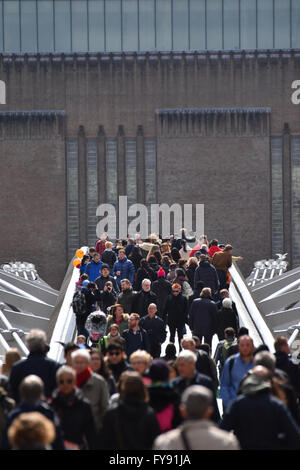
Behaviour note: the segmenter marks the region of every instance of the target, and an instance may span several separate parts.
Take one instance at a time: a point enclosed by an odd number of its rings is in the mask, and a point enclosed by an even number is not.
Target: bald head
[[[244,359],[242,360],[248,360],[253,357],[254,347],[253,340],[248,335],[244,335],[239,338],[239,346],[238,344],[240,356]]]
[[[265,381],[270,381],[272,377],[272,373],[266,367],[259,365],[257,366],[255,366],[252,370],[252,374],[253,374],[260,377]]]

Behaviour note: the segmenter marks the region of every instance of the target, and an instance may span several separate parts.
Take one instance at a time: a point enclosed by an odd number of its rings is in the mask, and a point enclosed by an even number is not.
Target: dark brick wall
[[[5,228],[7,243],[1,257],[4,261],[13,256],[22,259],[26,257],[36,263],[45,279],[57,287],[62,280],[67,264],[66,237],[65,138],[78,136],[80,126],[85,126],[79,149],[81,165],[84,164],[84,138],[98,136],[99,152],[105,150],[105,138],[119,138],[119,152],[123,152],[120,139],[137,136],[138,167],[137,178],[139,203],[144,201],[143,174],[143,137],[157,137],[158,181],[158,202],[205,203],[205,225],[207,234],[232,242],[237,253],[244,256],[243,271],[248,274],[254,260],[271,255],[270,196],[270,136],[283,133],[285,123],[289,124],[289,133],[285,138],[284,153],[285,183],[289,181],[289,136],[300,132],[300,107],[291,103],[291,82],[300,78],[300,51],[258,51],[250,53],[137,54],[11,55],[0,55],[0,79],[5,81],[7,86],[7,105],[1,105],[0,110],[65,110],[66,121],[57,138],[51,140],[49,136],[37,141],[32,137],[12,139],[1,134],[0,146],[2,194],[0,220]],[[270,107],[270,117],[264,135],[236,133],[225,135],[221,124],[213,135],[198,135],[191,131],[184,135],[177,130],[172,122],[170,136],[160,132],[156,110],[167,108],[244,108],[248,107]],[[285,244],[289,248],[291,236],[289,189],[285,187]],[[99,201],[105,202],[105,174],[99,175]],[[40,252],[45,246],[47,239],[47,263],[38,263]],[[57,255],[60,259],[59,267],[53,260]],[[119,154],[118,161],[122,163],[123,156]],[[21,235],[26,241],[19,244]],[[121,189],[123,185],[121,175],[119,181]]]

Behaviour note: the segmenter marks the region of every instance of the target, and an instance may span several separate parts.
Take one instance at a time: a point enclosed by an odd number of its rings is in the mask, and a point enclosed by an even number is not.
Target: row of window
[[[300,0],[0,0],[0,51],[9,52],[76,52],[178,50],[202,50],[292,48],[300,48]]]
[[[95,243],[97,219],[96,214],[99,198],[99,192],[103,190],[99,185],[98,177],[99,171],[105,172],[106,190],[105,199],[107,203],[113,204],[117,209],[119,193],[118,188],[117,139],[110,139],[106,140],[105,155],[101,160],[98,159],[96,139],[87,139],[86,165],[87,222],[87,231],[88,238],[87,243],[91,246]],[[79,190],[78,140],[74,138],[67,141],[67,190],[68,196],[67,200],[68,248],[68,255],[70,259],[80,244],[79,233],[79,198],[83,196],[78,194]],[[156,142],[152,139],[144,139],[144,167],[145,189],[145,204],[156,203]],[[137,160],[136,139],[125,139],[125,173],[126,191],[128,206],[137,202]],[[98,169],[99,161],[103,162],[103,167]]]

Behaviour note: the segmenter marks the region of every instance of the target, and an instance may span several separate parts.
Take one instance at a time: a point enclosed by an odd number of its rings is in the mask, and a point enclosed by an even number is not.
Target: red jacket
[[[210,257],[211,259],[215,253],[220,251],[224,251],[222,249],[217,246],[211,246],[208,250],[208,254]]]
[[[98,240],[95,247],[96,251],[100,254],[100,258],[102,254],[105,249],[105,241],[102,240]]]

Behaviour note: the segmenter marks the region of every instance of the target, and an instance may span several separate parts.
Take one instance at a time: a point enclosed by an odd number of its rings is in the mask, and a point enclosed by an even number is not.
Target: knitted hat
[[[169,379],[170,369],[166,361],[158,358],[153,360],[149,368],[149,376],[153,383],[154,382],[167,382]]]
[[[165,271],[160,267],[158,271],[157,272],[157,277],[161,277],[159,276],[165,277]]]
[[[100,270],[101,272],[104,268],[109,269],[110,269],[108,264],[103,263]]]

